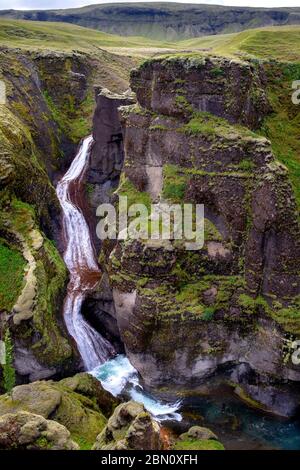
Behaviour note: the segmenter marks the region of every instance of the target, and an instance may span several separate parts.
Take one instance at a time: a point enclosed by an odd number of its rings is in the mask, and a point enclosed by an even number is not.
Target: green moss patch
[[[279,306],[276,308],[269,308],[268,311],[269,315],[287,332],[296,335],[300,335],[300,295],[287,307]]]
[[[238,137],[247,137],[251,136],[254,137],[257,135],[248,129],[240,125],[232,125],[225,119],[216,116],[210,113],[206,112],[194,112],[189,122],[182,127],[181,130],[186,133],[190,135],[194,135],[201,134],[206,135],[212,137],[216,137],[218,136],[227,138]]]
[[[164,198],[176,203],[177,202],[181,202],[183,201],[186,188],[187,184],[187,178],[185,174],[181,172],[179,167],[175,165],[170,164],[166,164],[163,168],[163,187],[162,194]]]
[[[10,311],[12,308],[22,289],[24,276],[24,269],[26,265],[26,262],[20,252],[7,246],[4,242],[0,240],[0,310]]]
[[[293,104],[291,100],[293,91],[292,86],[292,81],[300,79],[300,63],[291,64],[285,63],[286,64],[275,63],[269,64],[265,63],[264,67],[267,73],[268,81],[267,94],[274,112],[264,120],[261,130],[264,135],[271,140],[272,149],[277,159],[281,162],[288,168],[290,179],[292,183],[297,202],[298,208],[300,208],[300,141],[299,137],[300,119],[299,105]]]
[[[61,131],[75,143],[78,143],[80,140],[91,132],[91,115],[95,105],[92,91],[90,90],[86,99],[79,106],[75,106],[73,97],[66,95],[62,104],[59,108],[54,102],[48,91],[46,90],[42,93],[52,114],[53,119],[58,125]]]
[[[258,313],[259,307],[262,307],[263,309],[267,309],[268,305],[266,301],[261,297],[253,298],[248,295],[244,293],[242,293],[238,298],[238,305],[242,307],[243,311],[244,312],[251,315],[252,314]]]
[[[133,204],[142,204],[146,206],[148,210],[150,210],[151,202],[151,197],[147,192],[139,191],[131,181],[122,174],[121,180],[119,188],[117,192],[119,196],[127,196],[127,204],[129,208]]]
[[[37,300],[37,304],[34,311],[34,323],[36,330],[40,332],[40,340],[35,343],[33,347],[34,352],[49,365],[60,363],[70,357],[72,353],[70,346],[66,338],[63,337],[56,320],[57,308],[57,299],[63,295],[67,276],[66,268],[57,250],[52,242],[46,239],[44,242],[44,252],[42,258],[37,263],[38,296]]]
[[[211,440],[203,440],[188,438],[189,439],[181,440],[177,441],[173,447],[173,450],[225,450],[223,444],[222,445],[219,441]]]

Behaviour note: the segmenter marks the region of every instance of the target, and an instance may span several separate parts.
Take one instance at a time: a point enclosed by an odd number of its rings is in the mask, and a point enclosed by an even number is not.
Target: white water
[[[180,401],[173,404],[164,403],[145,392],[139,381],[138,373],[128,360],[126,356],[122,355],[118,355],[118,356],[110,360],[99,366],[90,372],[94,376],[101,381],[103,387],[115,396],[119,395],[123,392],[132,399],[143,404],[148,411],[160,421],[167,420],[174,420],[179,421],[183,418],[181,416],[177,411],[181,405]]]
[[[83,142],[69,169],[57,185],[57,195],[63,210],[63,227],[66,246],[64,254],[64,260],[70,273],[70,280],[64,306],[64,319],[69,333],[75,340],[86,370],[89,370],[104,362],[116,353],[111,344],[86,322],[81,313],[82,304],[86,295],[96,284],[100,275],[100,271],[95,256],[88,225],[80,209],[73,201],[82,189],[82,180],[87,166],[90,149],[93,139],[89,135]]]
[[[100,271],[95,256],[88,225],[81,210],[76,204],[82,193],[82,183],[88,162],[90,149],[93,141],[92,136],[88,136],[83,142],[69,169],[58,184],[56,190],[63,212],[63,225],[65,246],[64,259],[70,273],[70,280],[64,306],[64,319],[69,333],[75,340],[86,370],[90,371],[102,383],[103,387],[116,396],[122,393],[125,389],[130,398],[144,404],[145,408],[159,420],[168,419],[181,420],[181,415],[176,412],[180,406],[179,402],[172,404],[164,404],[143,391],[137,372],[125,356],[119,355],[113,359],[109,359],[116,354],[112,345],[95,330],[84,318],[81,313],[82,304],[88,292],[94,288],[100,277]]]

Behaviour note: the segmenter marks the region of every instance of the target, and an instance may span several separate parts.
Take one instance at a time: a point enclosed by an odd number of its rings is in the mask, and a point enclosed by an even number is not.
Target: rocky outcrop
[[[93,447],[93,450],[160,450],[164,447],[160,434],[160,426],[145,409],[142,405],[136,402],[131,401],[122,404],[117,407],[102,432],[97,437],[96,442]]]
[[[98,405],[105,417],[110,417],[116,407],[119,403],[119,399],[113,396],[108,392],[101,386],[100,382],[91,375],[87,373],[79,373],[72,377],[67,378],[61,381],[60,383],[71,390],[95,401]]]
[[[7,271],[8,279],[2,278],[2,292],[6,293],[2,300],[6,313],[2,313],[2,324],[9,326],[14,340],[14,366],[21,381],[42,379],[57,374],[64,374],[74,366],[74,357],[72,349],[57,318],[60,304],[63,300],[67,276],[66,269],[55,246],[40,230],[36,218],[34,208],[18,200],[14,199],[1,213],[0,222],[0,231],[5,243],[7,256],[18,256],[24,259],[23,269],[18,270],[13,264],[9,265]],[[14,278],[15,286],[10,285],[10,276]]]
[[[145,61],[139,69],[131,73],[131,87],[136,94],[139,105],[144,109],[167,116],[176,117],[190,115],[191,111],[206,112],[225,118],[232,123],[240,123],[250,128],[256,128],[270,109],[265,93],[263,69],[257,65],[249,63],[219,58],[201,57],[196,55],[185,59],[183,57]]]
[[[35,414],[19,411],[21,412],[6,414],[0,417],[0,450],[78,450],[79,446],[75,442],[71,440],[70,433],[63,425],[51,420],[47,420],[41,416]]]
[[[18,386],[13,389],[10,394],[0,396],[0,416],[9,413],[19,413],[24,410],[29,413],[33,413],[47,419],[51,418],[67,428],[73,438],[81,447],[90,448],[94,442],[96,437],[106,424],[107,420],[115,407],[119,402],[101,387],[100,382],[90,375],[83,373],[59,382],[47,381],[40,381],[25,385]]]
[[[148,62],[132,73],[132,85],[137,95],[138,105],[120,108],[125,150],[124,175],[117,194],[127,196],[129,204],[141,202],[149,209],[151,202],[179,204],[183,202],[205,204],[205,240],[202,250],[187,251],[184,239],[157,240],[143,239],[118,242],[111,253],[110,244],[103,246],[115,307],[115,316],[128,357],[149,387],[183,391],[201,387],[203,383],[216,378],[242,388],[247,396],[263,408],[285,416],[295,414],[299,401],[297,388],[300,377],[299,367],[292,362],[292,341],[300,335],[299,298],[299,230],[295,201],[286,168],[275,159],[269,141],[249,129],[258,126],[269,109],[264,89],[263,69],[254,64],[215,58],[172,57]],[[285,400],[274,400],[275,389]]]
[[[98,221],[96,217],[97,208],[100,204],[110,202],[112,198],[112,193],[118,186],[124,162],[124,151],[122,130],[118,110],[119,106],[130,105],[135,101],[135,96],[129,90],[122,94],[113,93],[102,87],[95,87],[96,105],[93,121],[93,134],[94,142],[91,152],[89,164],[86,174],[86,196],[87,204],[84,209],[88,219],[94,245],[98,252],[101,247],[101,242],[96,234],[96,226]],[[83,305],[83,314],[114,346],[117,352],[124,352],[120,339],[120,335],[115,315],[114,303],[107,277],[103,276],[100,284],[95,291],[89,294]]]
[[[187,432],[180,435],[178,440],[174,444],[172,448],[176,450],[224,450],[224,446],[219,442],[217,437],[210,429],[198,426],[192,426]]]
[[[96,106],[93,121],[93,132],[94,144],[91,153],[87,181],[91,184],[101,185],[108,181],[113,182],[118,178],[123,167],[124,153],[122,142],[122,131],[118,111],[118,107],[126,105],[133,104],[135,100],[133,94],[129,91],[122,94],[113,93],[107,89],[99,87],[95,87]]]
[[[128,91],[123,94],[113,93],[107,89],[102,87],[95,87],[96,106],[93,121],[93,133],[94,143],[91,152],[89,164],[86,175],[86,190],[90,215],[88,218],[95,245],[98,250],[100,249],[100,241],[96,236],[96,211],[99,204],[109,202],[110,200],[112,191],[118,186],[120,174],[123,167],[124,157],[122,130],[118,113],[118,108],[123,105],[128,105],[133,103],[135,99],[132,93]]]

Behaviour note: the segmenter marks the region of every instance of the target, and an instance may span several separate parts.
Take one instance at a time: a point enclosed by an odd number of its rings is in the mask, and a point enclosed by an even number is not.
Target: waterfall
[[[88,162],[90,150],[93,140],[92,136],[88,136],[83,141],[69,169],[59,182],[56,190],[63,212],[63,230],[65,245],[64,260],[70,273],[70,278],[63,310],[64,320],[69,333],[75,340],[86,370],[90,370],[103,363],[116,354],[112,345],[85,320],[81,313],[82,304],[87,294],[96,286],[101,274],[96,259],[88,225],[78,204],[83,192],[83,180]]]
[[[84,319],[81,312],[82,305],[87,293],[95,287],[100,278],[101,273],[96,259],[88,225],[80,208],[83,194],[83,179],[88,164],[90,149],[94,139],[90,136],[84,139],[69,169],[59,182],[56,190],[63,212],[63,232],[65,245],[64,260],[70,273],[70,279],[64,304],[63,313],[66,326],[70,335],[74,338],[86,369],[101,381],[102,385],[114,395],[119,395],[127,389],[128,398],[141,402],[156,418],[161,420],[166,419],[181,420],[181,415],[175,411],[180,407],[180,401],[173,404],[165,404],[146,393],[140,383],[138,374],[125,356],[121,355],[117,356],[113,346]]]

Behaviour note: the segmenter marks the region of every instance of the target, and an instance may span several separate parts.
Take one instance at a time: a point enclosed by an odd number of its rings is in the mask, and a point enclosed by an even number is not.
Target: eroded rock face
[[[102,87],[95,87],[96,107],[93,122],[93,134],[94,142],[91,152],[89,166],[86,173],[87,203],[85,210],[95,248],[98,252],[101,247],[101,242],[96,233],[96,226],[98,222],[96,215],[97,208],[100,204],[111,202],[113,191],[117,188],[124,162],[124,154],[123,137],[118,107],[134,103],[135,99],[134,94],[129,91],[122,94],[113,93]],[[88,294],[83,305],[83,314],[114,346],[116,351],[125,352],[120,340],[120,334],[116,318],[113,297],[107,276],[103,276],[100,284],[93,293]]]
[[[269,109],[263,88],[263,72],[251,64],[215,59],[175,59],[149,61],[132,75],[132,86],[137,95],[138,105],[120,108],[125,148],[124,179],[118,191],[132,202],[189,203],[203,203],[205,207],[205,243],[201,250],[187,251],[184,241],[172,240],[168,241],[138,240],[117,243],[113,250],[104,248],[108,273],[115,303],[115,316],[129,358],[149,387],[165,387],[183,390],[200,387],[208,379],[216,376],[239,385],[264,408],[285,416],[295,414],[298,404],[297,384],[300,380],[300,368],[291,362],[292,349],[289,340],[300,335],[299,299],[299,228],[294,197],[285,167],[275,160],[268,140],[250,131],[248,127],[256,127]],[[286,394],[285,405],[273,399],[276,390]],[[267,388],[272,392],[269,396],[262,391]]]
[[[81,139],[91,132],[91,121],[94,104],[94,84],[96,79],[104,84],[109,82],[114,90],[125,90],[130,69],[135,60],[114,57],[112,68],[108,59],[111,54],[99,51],[92,55],[77,51],[25,50],[1,47],[0,54],[0,77],[6,86],[6,105],[0,106],[0,249],[13,258],[20,258],[19,267],[10,262],[7,277],[8,281],[14,279],[9,283],[3,275],[0,289],[4,294],[0,299],[1,320],[0,330],[10,327],[14,348],[14,363],[17,373],[17,382],[23,382],[46,378],[52,376],[59,377],[69,375],[82,368],[75,345],[68,338],[60,315],[67,282],[67,273],[58,252],[63,252],[63,239],[61,223],[61,210],[54,186],[58,179],[67,169]],[[123,69],[119,75],[117,69]]]
[[[151,60],[145,63],[131,75],[131,87],[136,93],[138,102],[142,107],[157,113],[173,117],[187,114],[191,109],[195,111],[209,112],[217,116],[223,117],[234,123],[240,123],[252,128],[256,128],[270,108],[264,90],[264,79],[262,69],[251,64],[222,58],[195,57],[177,58]]]
[[[100,241],[96,235],[96,210],[99,205],[110,201],[111,192],[117,187],[124,160],[124,154],[122,130],[118,113],[118,107],[131,104],[135,101],[133,94],[129,91],[122,94],[112,93],[108,89],[101,87],[95,87],[96,106],[93,121],[93,133],[94,143],[91,152],[89,164],[86,175],[87,193],[89,206],[88,210],[90,214],[88,218],[90,225],[94,243],[98,250],[100,247]]]
[[[7,96],[6,106],[1,106],[0,140],[1,146],[0,167],[1,181],[0,226],[1,242],[12,252],[19,252],[25,263],[23,281],[18,279],[19,273],[12,266],[8,276],[14,277],[16,284],[15,293],[6,304],[1,298],[1,321],[4,327],[10,328],[14,346],[14,364],[19,382],[64,375],[79,367],[79,362],[71,342],[67,339],[62,322],[58,319],[65,292],[67,273],[53,240],[59,244],[61,230],[60,207],[53,184],[56,175],[63,169],[75,151],[80,135],[75,145],[72,129],[76,116],[87,96],[91,68],[88,60],[83,54],[40,52],[31,53],[13,49],[0,49],[0,76],[6,82]],[[4,292],[8,289],[5,285],[1,287]]]
[[[142,404],[132,401],[122,404],[117,407],[111,417],[108,421],[107,425],[97,437],[96,442],[93,447],[93,450],[160,450],[164,447],[160,434],[160,426],[145,409]]]
[[[119,176],[123,166],[124,156],[124,152],[122,142],[122,130],[118,113],[118,107],[134,103],[135,99],[131,92],[127,92],[123,94],[113,93],[104,88],[95,87],[96,103],[96,107],[93,120],[93,135],[95,143],[92,148],[88,173],[88,183],[100,185],[108,180],[112,181]]]
[[[0,450],[79,450],[79,446],[71,439],[70,434],[66,427],[52,420],[47,420],[41,416],[31,413],[19,411],[20,412],[7,414],[0,416]]]

